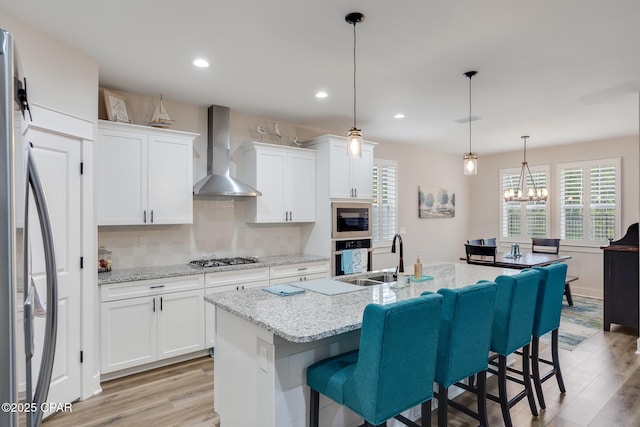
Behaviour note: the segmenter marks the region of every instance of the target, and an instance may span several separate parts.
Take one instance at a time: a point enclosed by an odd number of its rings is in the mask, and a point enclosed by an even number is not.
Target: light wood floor
[[[561,365],[567,390],[566,394],[559,393],[554,377],[543,384],[547,409],[540,412],[539,418],[532,418],[525,398],[510,410],[515,426],[541,426],[562,427],[577,426],[602,427],[640,426],[640,355],[635,355],[637,335],[635,330],[612,326],[612,332],[600,332],[572,351],[560,350]],[[72,413],[58,413],[43,422],[44,427],[65,426],[218,426],[219,418],[213,410],[213,364],[211,358],[206,357],[172,366],[103,383],[103,392],[99,395],[82,402],[74,403]],[[449,409],[449,426],[477,426],[476,422]],[[489,421],[492,426],[503,426],[500,409],[496,403],[488,402]],[[476,401],[464,395],[457,399],[474,409]],[[488,388],[495,393],[498,386],[490,378]],[[433,412],[432,424],[437,426],[437,415]]]

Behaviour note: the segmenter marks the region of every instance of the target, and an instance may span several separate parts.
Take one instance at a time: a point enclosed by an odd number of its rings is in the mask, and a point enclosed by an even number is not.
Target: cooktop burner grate
[[[212,267],[225,266],[247,264],[257,263],[259,261],[255,258],[239,257],[231,257],[227,258],[220,258],[208,259],[194,260],[189,263],[195,265],[202,267]]]

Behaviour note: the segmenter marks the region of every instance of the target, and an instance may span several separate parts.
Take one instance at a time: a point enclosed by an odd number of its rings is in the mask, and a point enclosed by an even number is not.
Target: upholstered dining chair
[[[542,409],[546,409],[542,388],[542,383],[555,375],[561,393],[566,392],[561,371],[558,350],[558,330],[560,323],[563,296],[567,270],[567,265],[563,263],[556,263],[542,267],[534,267],[540,274],[540,278],[532,335],[531,370],[539,405]],[[551,341],[552,357],[551,361],[539,357],[539,337],[551,331],[552,335]],[[540,362],[551,365],[552,369],[547,372],[541,377],[539,366]]]
[[[470,239],[472,240],[467,240],[467,244],[474,245],[483,245],[485,244],[483,239]]]
[[[484,239],[484,244],[488,246],[496,246],[496,238],[488,238]]]
[[[319,420],[319,395],[323,394],[339,404],[345,406],[363,417],[367,426],[377,426],[386,425],[386,421],[395,417],[407,425],[418,426],[399,414],[413,406],[422,405],[422,426],[430,425],[430,418],[442,301],[442,295],[432,293],[427,295],[383,305],[370,304],[365,307],[362,323],[359,350],[328,358],[315,363],[307,368],[307,384],[310,388],[310,427],[317,427]]]
[[[486,375],[497,285],[491,281],[455,289],[441,289],[437,292],[443,296],[435,380],[438,384],[438,427],[446,427],[448,423],[447,414],[449,406],[470,416],[479,421],[481,426],[488,426],[486,407]],[[473,391],[477,396],[477,413],[448,398],[448,388],[454,384],[468,391]],[[474,388],[460,382],[473,375],[477,376],[477,387]]]
[[[495,367],[489,366],[488,371],[498,376],[498,396],[487,393],[487,399],[500,403],[505,426],[512,427],[510,408],[527,396],[532,416],[538,416],[530,375],[529,363],[531,339],[532,334],[538,289],[541,274],[537,271],[527,270],[511,276],[501,275],[496,278],[497,290],[490,349],[495,354],[490,357],[490,363]],[[522,348],[522,374],[520,378],[508,375],[507,362],[507,356]],[[510,399],[507,394],[507,379],[525,387]]]

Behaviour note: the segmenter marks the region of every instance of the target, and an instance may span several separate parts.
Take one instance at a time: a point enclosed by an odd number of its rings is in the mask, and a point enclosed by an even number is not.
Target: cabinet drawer
[[[101,301],[105,302],[137,297],[158,295],[170,292],[193,290],[202,289],[204,284],[204,274],[162,279],[156,279],[103,285],[100,287]]]
[[[322,274],[329,275],[329,263],[326,261],[317,262],[285,265],[271,267],[270,272],[270,280],[304,275],[306,276],[318,274]]]
[[[254,268],[242,270],[209,273],[205,273],[205,284],[207,288],[212,287],[216,287],[241,283],[264,281],[268,284],[269,278],[269,267],[264,267],[262,268]]]

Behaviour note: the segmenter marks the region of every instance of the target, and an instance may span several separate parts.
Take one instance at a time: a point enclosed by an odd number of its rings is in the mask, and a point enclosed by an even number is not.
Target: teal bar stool
[[[423,426],[430,425],[431,402],[433,391],[442,296],[437,293],[383,305],[369,304],[364,309],[359,350],[328,358],[315,363],[307,368],[307,384],[310,388],[310,427],[317,427],[319,420],[319,394],[323,394],[339,404],[345,406],[364,418],[366,426],[385,426],[387,420],[395,418],[410,426],[418,425],[398,414],[417,405],[422,405]]]
[[[531,369],[539,404],[542,409],[546,409],[542,388],[542,383],[555,375],[561,393],[566,392],[560,366],[558,350],[558,329],[560,325],[561,312],[568,266],[564,263],[556,263],[543,267],[533,268],[540,273],[540,280],[532,336]],[[552,360],[550,361],[539,357],[539,337],[551,331],[552,335],[551,341],[552,353]],[[540,362],[553,366],[541,378],[540,374]]]
[[[530,347],[540,275],[538,271],[528,270],[511,276],[501,275],[496,278],[497,290],[490,350],[496,354],[490,357],[490,361],[497,369],[489,367],[488,371],[498,376],[498,396],[487,393],[487,398],[500,404],[504,421],[506,427],[512,427],[510,408],[527,396],[532,415],[538,416],[529,370]],[[507,367],[507,356],[522,348],[523,367],[522,372]],[[510,399],[507,394],[507,380],[520,384],[525,388]],[[520,377],[509,376],[507,371],[520,373]]]
[[[441,316],[435,379],[438,384],[438,427],[447,427],[447,410],[449,406],[479,421],[481,426],[488,426],[486,407],[486,378],[497,285],[491,281],[456,289],[441,289],[437,292],[443,296],[443,303]],[[448,398],[448,388],[454,384],[477,395],[477,413]],[[462,380],[477,374],[477,388],[461,383]]]

